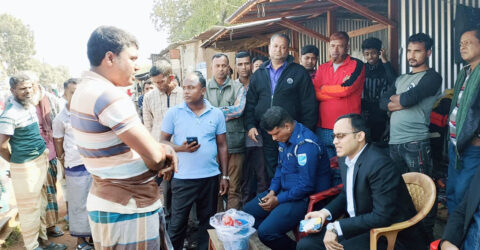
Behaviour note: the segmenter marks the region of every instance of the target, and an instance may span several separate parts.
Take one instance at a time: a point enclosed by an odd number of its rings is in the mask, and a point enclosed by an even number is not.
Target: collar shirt
[[[282,73],[286,67],[287,63],[287,61],[285,61],[279,68],[275,70],[273,67],[272,62],[268,65],[266,67],[268,70],[270,78],[272,94],[272,96],[277,85],[279,79]]]

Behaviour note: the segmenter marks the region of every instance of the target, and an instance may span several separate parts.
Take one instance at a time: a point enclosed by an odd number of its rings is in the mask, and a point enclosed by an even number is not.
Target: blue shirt
[[[180,145],[186,141],[186,137],[197,137],[200,145],[199,149],[193,153],[187,152],[178,152],[177,154],[179,161],[178,172],[174,174],[174,178],[181,179],[191,179],[206,178],[220,174],[219,167],[217,161],[217,151],[216,136],[222,134],[226,134],[226,127],[225,118],[221,110],[213,106],[206,100],[204,100],[206,107],[202,114],[198,116],[189,108],[185,102],[169,109],[166,114],[162,122],[162,131],[169,134],[173,135],[173,144]]]
[[[299,200],[307,198],[311,194],[325,190],[330,188],[330,173],[329,160],[326,154],[326,151],[321,148],[319,141],[315,134],[303,125],[297,122],[291,136],[286,143],[279,142],[279,148],[278,165],[269,189],[274,191],[277,194],[278,202],[282,203],[295,200]],[[294,149],[297,148],[296,155]]]
[[[266,66],[267,70],[268,68],[270,78],[272,94],[272,96],[277,85],[279,79],[281,75],[287,64],[287,61],[286,61],[276,70],[274,69],[271,61],[269,65]]]

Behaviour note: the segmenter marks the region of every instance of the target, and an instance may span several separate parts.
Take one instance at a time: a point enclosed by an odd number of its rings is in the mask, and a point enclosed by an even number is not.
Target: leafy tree
[[[20,70],[24,70],[28,69],[28,63],[30,58],[35,54],[34,43],[34,38],[33,31],[27,26],[23,24],[21,20],[7,14],[2,14],[0,17],[0,79],[13,74]]]
[[[28,64],[30,70],[38,74],[40,84],[45,85],[51,86],[55,88],[62,86],[63,82],[69,78],[70,76],[68,68],[64,66],[60,66],[54,67],[49,64],[43,63],[35,59],[31,59]]]
[[[170,42],[175,42],[183,40],[188,40],[215,25],[225,25],[225,19],[243,4],[246,0],[155,0],[151,17],[157,29],[166,31],[170,34],[169,38]]]

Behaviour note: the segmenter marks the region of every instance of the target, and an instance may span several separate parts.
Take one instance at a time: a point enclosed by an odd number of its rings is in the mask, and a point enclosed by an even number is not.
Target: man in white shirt
[[[323,223],[327,220],[332,221],[320,231],[309,231],[310,235],[302,239],[297,245],[297,249],[369,249],[369,232],[371,228],[385,227],[397,222],[408,220],[416,214],[416,210],[400,173],[394,166],[389,157],[376,147],[367,143],[367,128],[365,120],[358,114],[348,114],[339,117],[335,123],[333,131],[333,140],[339,160],[342,179],[344,186],[341,193],[322,210],[308,213],[304,219],[317,218],[322,218]],[[395,249],[427,249],[425,233],[418,225],[399,232],[396,243]],[[386,249],[386,242],[381,239],[378,243],[379,249]],[[338,219],[342,214],[348,214],[344,219]]]

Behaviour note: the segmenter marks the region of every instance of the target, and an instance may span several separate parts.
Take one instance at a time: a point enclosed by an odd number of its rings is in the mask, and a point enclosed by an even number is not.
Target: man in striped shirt
[[[461,36],[460,49],[460,53],[463,59],[468,65],[461,70],[457,78],[454,89],[454,95],[451,106],[449,120],[450,143],[449,144],[449,156],[448,177],[446,190],[448,210],[450,214],[454,212],[456,207],[462,199],[469,185],[471,180],[480,164],[480,70],[478,66],[480,62],[480,28],[465,31]]]
[[[84,73],[71,102],[71,120],[78,149],[87,170],[91,173],[93,181],[87,201],[87,207],[92,235],[96,249],[115,249],[116,247],[142,249],[159,249],[169,243],[168,237],[161,237],[160,232],[165,232],[163,225],[163,213],[159,190],[154,177],[177,168],[176,154],[171,147],[157,142],[142,124],[130,99],[119,87],[132,85],[137,70],[138,46],[135,38],[122,30],[108,26],[101,26],[92,33],[87,46],[87,52],[91,67],[90,71]]]

